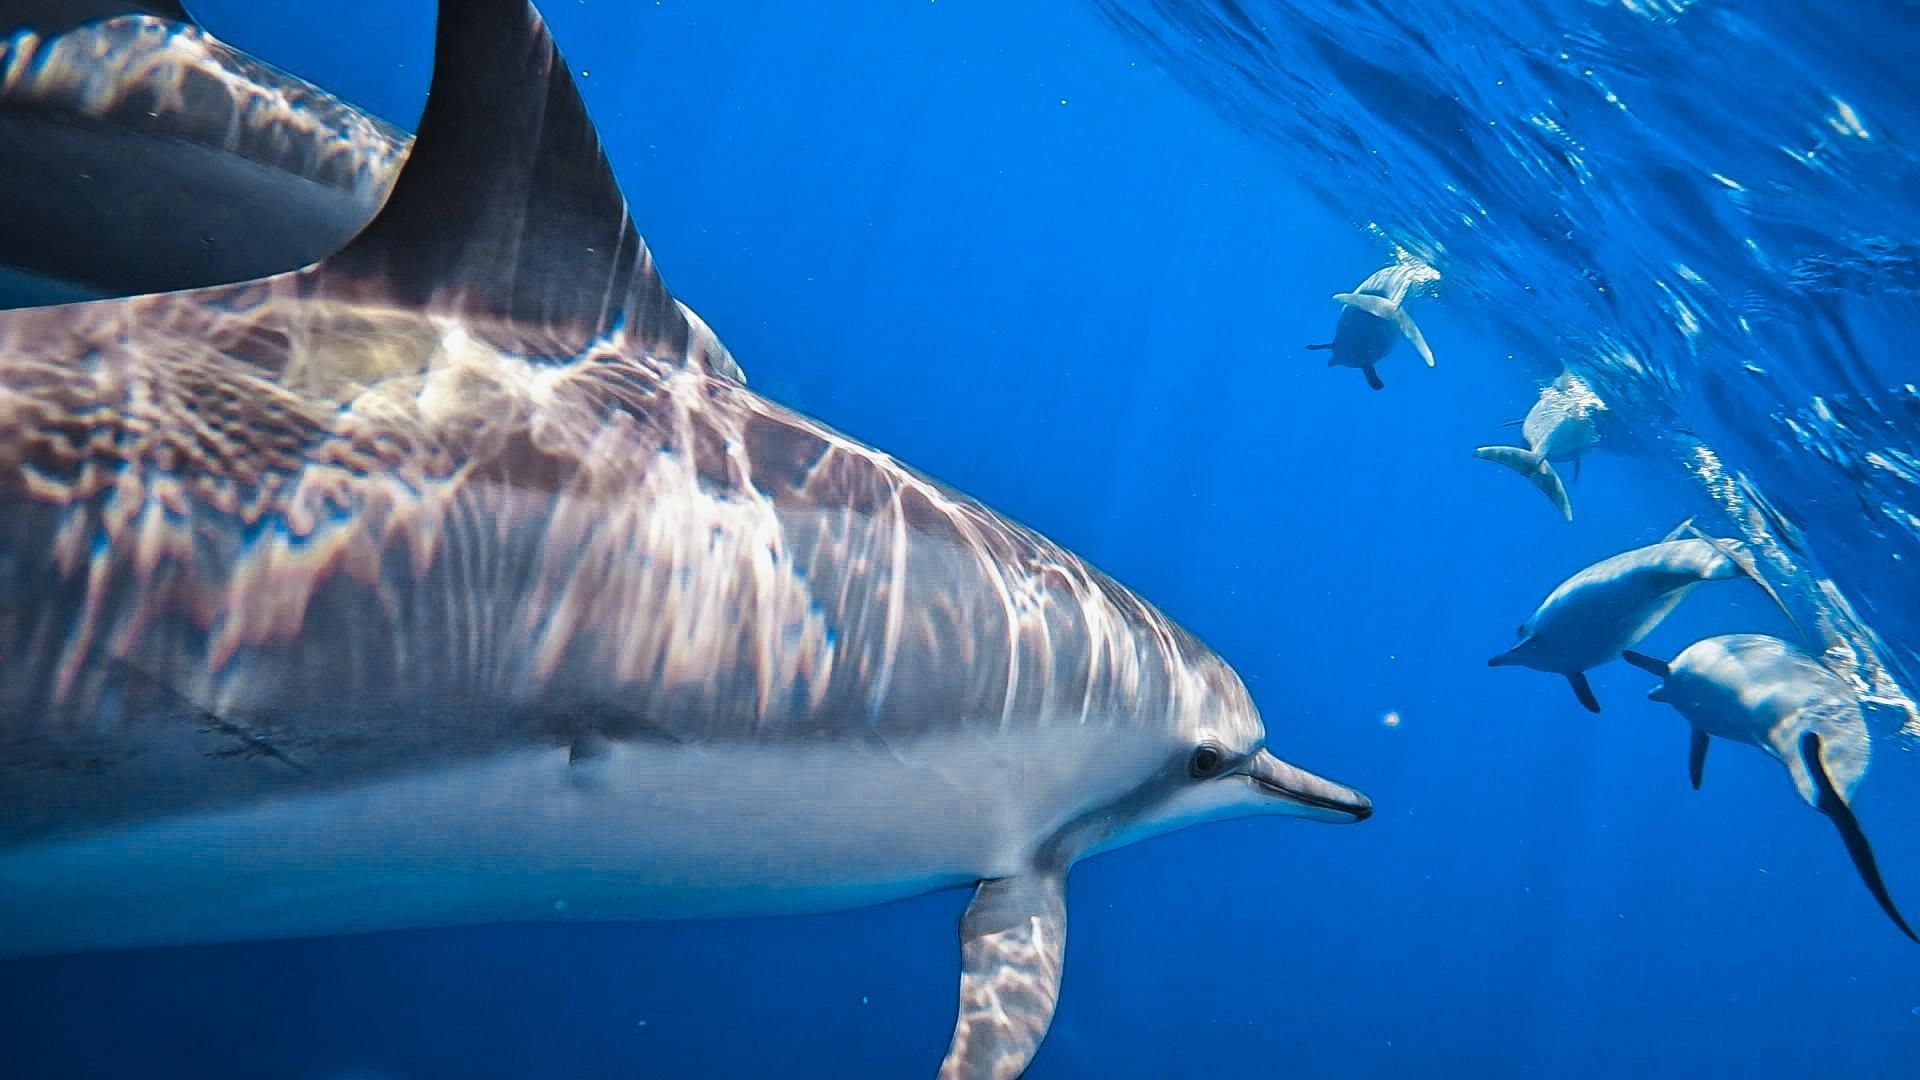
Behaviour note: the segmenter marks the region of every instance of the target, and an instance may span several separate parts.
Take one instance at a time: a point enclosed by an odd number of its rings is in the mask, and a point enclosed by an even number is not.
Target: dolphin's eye
[[[1203,745],[1195,749],[1189,761],[1188,770],[1191,779],[1204,780],[1216,775],[1226,760],[1225,755],[1217,747],[1210,745]]]

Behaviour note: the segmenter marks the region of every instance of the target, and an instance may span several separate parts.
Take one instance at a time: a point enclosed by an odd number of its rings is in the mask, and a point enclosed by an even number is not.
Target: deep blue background
[[[1590,560],[1656,538],[1698,507],[1693,489],[1661,468],[1598,452],[1572,491],[1580,522],[1569,528],[1518,478],[1469,457],[1529,405],[1535,389],[1471,310],[1414,302],[1440,366],[1425,371],[1404,348],[1384,363],[1385,393],[1299,347],[1327,337],[1344,291],[1389,255],[1297,186],[1314,163],[1255,148],[1081,7],[1014,3],[592,3],[552,2],[548,14],[669,285],[717,328],[761,391],[889,451],[1055,537],[1160,604],[1236,664],[1266,715],[1276,753],[1369,791],[1380,813],[1358,828],[1259,819],[1195,829],[1089,861],[1074,871],[1064,1003],[1034,1076],[1905,1076],[1920,1062],[1920,951],[1898,937],[1859,885],[1830,825],[1799,802],[1781,769],[1747,748],[1717,747],[1703,793],[1686,788],[1684,726],[1624,664],[1594,673],[1606,714],[1589,717],[1555,677],[1483,665],[1550,587]],[[498,928],[69,958],[0,965],[0,1071],[12,1075],[258,1077],[929,1075],[953,1019],[959,891],[832,917],[680,925]],[[428,74],[429,4],[375,0],[295,6],[207,0],[194,5],[214,31],[410,127]],[[1888,744],[1859,804],[1895,895],[1920,914],[1920,819],[1912,758]],[[1702,633],[1778,627],[1744,585],[1704,588],[1644,648],[1668,656]]]

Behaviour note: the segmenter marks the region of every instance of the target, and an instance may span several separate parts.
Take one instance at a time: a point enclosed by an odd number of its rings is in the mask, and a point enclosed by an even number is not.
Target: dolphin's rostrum
[[[464,0],[441,14],[429,106],[381,213],[340,252],[309,268],[237,285],[0,314],[0,895],[0,952],[17,954],[531,919],[713,916],[837,909],[978,881],[963,927],[960,1011],[942,1076],[1013,1076],[1030,1060],[1050,1023],[1064,956],[1064,878],[1078,858],[1198,821],[1262,812],[1353,822],[1371,813],[1365,796],[1278,760],[1243,683],[1220,658],[1141,599],[1051,542],[875,451],[759,397],[668,293],[627,213],[565,66],[524,0]]]

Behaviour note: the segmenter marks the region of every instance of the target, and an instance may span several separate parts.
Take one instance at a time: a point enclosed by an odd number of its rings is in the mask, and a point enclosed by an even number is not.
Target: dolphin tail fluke
[[[1036,873],[981,882],[961,922],[962,969],[957,1020],[949,1050],[939,1070],[940,1080],[968,1080],[978,1077],[1014,1077],[1024,1072],[1051,1024],[1060,988],[1066,925],[1064,875],[1058,872]]]
[[[1406,312],[1403,304],[1397,303],[1385,297],[1359,293],[1341,293],[1333,295],[1334,300],[1391,322],[1408,341],[1429,367],[1435,366],[1435,359],[1422,333]]]
[[[1525,477],[1549,498],[1567,521],[1572,522],[1573,516],[1569,498],[1559,476],[1544,457],[1528,449],[1508,446],[1482,446],[1474,451],[1474,457],[1504,465]]]
[[[1785,618],[1796,634],[1802,638],[1806,636],[1798,620],[1781,595],[1765,577],[1751,551],[1743,544],[1712,536],[1692,524],[1690,518],[1675,530],[1676,534],[1685,533],[1708,543],[1765,593]]]
[[[1580,703],[1587,711],[1597,714],[1601,712],[1601,708],[1585,674],[1581,672],[1565,676]]]
[[[1800,736],[1799,749],[1804,764],[1815,784],[1817,793],[1816,808],[1831,819],[1839,830],[1860,877],[1881,907],[1902,933],[1919,943],[1920,938],[1904,919],[1893,902],[1877,866],[1877,862],[1856,817],[1844,798],[1840,795],[1821,758],[1821,741],[1818,733],[1809,731]]]
[[[1362,369],[1366,380],[1370,388],[1376,391],[1384,390],[1384,383],[1377,372],[1375,366],[1369,365]]]
[[[1692,733],[1689,751],[1689,776],[1692,788],[1699,791],[1702,787],[1704,771],[1710,738],[1706,732],[1696,729]]]

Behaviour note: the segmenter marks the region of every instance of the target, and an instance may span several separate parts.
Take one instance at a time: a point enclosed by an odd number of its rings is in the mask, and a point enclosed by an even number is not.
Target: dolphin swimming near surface
[[[1405,266],[1397,264],[1377,270],[1351,292],[1334,294],[1333,299],[1344,305],[1331,342],[1307,345],[1308,350],[1331,350],[1328,366],[1345,366],[1362,370],[1371,389],[1385,389],[1375,365],[1389,353],[1398,337],[1405,337],[1430,368],[1436,361],[1421,333],[1403,307],[1413,282]]]
[[[74,296],[148,293],[243,281],[304,266],[338,249],[367,222],[386,197],[409,143],[404,131],[223,43],[196,26],[175,0],[0,0],[0,206],[0,262],[66,285]]]
[[[383,204],[412,144],[411,135],[313,85],[227,45],[203,30],[175,0],[0,0],[0,117],[0,206],[0,261],[15,288],[51,303],[232,284],[310,265],[346,244]],[[702,317],[679,303],[694,334],[744,381],[737,364]]]
[[[1518,641],[1511,649],[1488,660],[1488,666],[1520,666],[1565,676],[1583,707],[1597,714],[1601,709],[1584,672],[1612,660],[1645,637],[1700,583],[1746,576],[1757,583],[1786,611],[1784,604],[1762,577],[1752,559],[1738,541],[1709,537],[1693,527],[1689,518],[1658,543],[1620,553],[1585,568],[1557,586],[1517,630]]]
[[[1550,499],[1569,523],[1574,517],[1564,485],[1550,463],[1572,461],[1576,481],[1582,455],[1599,441],[1597,421],[1606,406],[1583,379],[1571,372],[1564,372],[1543,388],[1521,424],[1526,447],[1485,446],[1475,449],[1474,457],[1503,464],[1524,476]]]
[[[1859,700],[1839,677],[1812,657],[1780,638],[1758,634],[1733,634],[1707,638],[1688,646],[1670,664],[1628,649],[1624,659],[1664,680],[1647,696],[1675,707],[1693,727],[1688,767],[1693,788],[1700,789],[1710,738],[1715,737],[1760,748],[1786,767],[1802,800],[1834,821],[1861,878],[1884,911],[1907,938],[1920,941],[1893,903],[1851,804],[1870,763],[1871,740]]]
[[[1225,661],[1155,608],[1057,545],[884,455],[755,394],[667,291],[629,215],[565,65],[525,0],[462,0],[443,9],[420,133],[377,216],[318,264],[238,285],[0,313],[0,954],[17,955],[529,920],[715,917],[839,910],[962,884],[977,889],[962,922],[958,1017],[941,1076],[1016,1076],[1051,1024],[1064,957],[1066,875],[1080,858],[1201,821],[1260,813],[1354,822],[1372,813],[1367,797],[1277,758],[1245,686]]]

